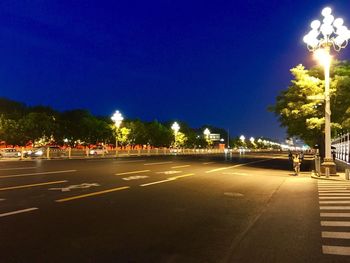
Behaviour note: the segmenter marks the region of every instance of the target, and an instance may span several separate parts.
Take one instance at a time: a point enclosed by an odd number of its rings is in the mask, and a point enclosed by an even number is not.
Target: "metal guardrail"
[[[336,159],[347,163],[350,164],[350,133],[346,133],[348,134],[344,134],[332,140],[332,146],[335,148],[333,152],[335,153],[335,157]]]

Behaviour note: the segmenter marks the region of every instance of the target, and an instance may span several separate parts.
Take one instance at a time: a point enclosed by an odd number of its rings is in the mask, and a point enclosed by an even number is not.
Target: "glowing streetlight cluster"
[[[346,47],[350,38],[350,31],[344,24],[344,20],[341,18],[335,18],[332,14],[331,8],[327,7],[322,10],[322,14],[323,18],[322,22],[319,20],[315,20],[310,23],[311,29],[309,33],[304,36],[303,40],[307,45],[307,46],[310,51],[314,51],[322,47],[326,47],[333,46],[336,51]]]
[[[116,129],[116,149],[119,149],[118,148],[118,129],[119,129],[121,124],[124,119],[124,118],[121,113],[118,110],[116,111],[115,112],[111,118],[114,123],[115,123]],[[116,154],[117,154],[117,150],[116,150]]]

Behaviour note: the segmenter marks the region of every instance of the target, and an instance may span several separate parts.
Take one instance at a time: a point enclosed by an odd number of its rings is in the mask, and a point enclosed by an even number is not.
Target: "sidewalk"
[[[345,169],[350,169],[350,165],[340,161],[336,160],[337,172],[337,176],[331,176],[327,178],[328,177],[323,176],[319,176],[312,171],[311,173],[311,177],[315,179],[327,180],[336,181],[348,181],[350,180],[346,180],[345,173]]]

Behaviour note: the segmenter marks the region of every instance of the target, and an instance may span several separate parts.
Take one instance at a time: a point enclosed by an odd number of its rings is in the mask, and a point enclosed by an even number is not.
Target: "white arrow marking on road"
[[[61,188],[51,188],[48,190],[59,190],[63,192],[69,191],[73,189],[83,189],[92,187],[96,186],[100,186],[99,184],[95,183],[82,183],[84,184],[76,185],[72,185],[67,187]]]
[[[122,179],[127,181],[130,180],[136,180],[141,179],[148,178],[148,176],[132,176],[123,178]]]

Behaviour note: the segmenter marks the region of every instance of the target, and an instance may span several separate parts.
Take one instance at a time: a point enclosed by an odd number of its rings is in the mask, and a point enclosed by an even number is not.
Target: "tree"
[[[293,77],[291,84],[286,90],[284,90],[277,96],[275,105],[271,106],[269,109],[276,114],[281,125],[287,129],[287,133],[291,137],[295,136],[300,138],[308,144],[312,146],[318,143],[323,149],[324,139],[324,103],[323,99],[314,99],[317,97],[322,97],[324,90],[324,77],[322,67],[314,67],[308,71],[303,65],[299,65],[291,70]],[[331,101],[332,121],[331,125],[333,134],[337,131],[350,128],[350,64],[347,62],[342,62],[336,61],[331,68],[331,84],[330,91]],[[310,99],[310,95],[314,97],[313,99]]]

